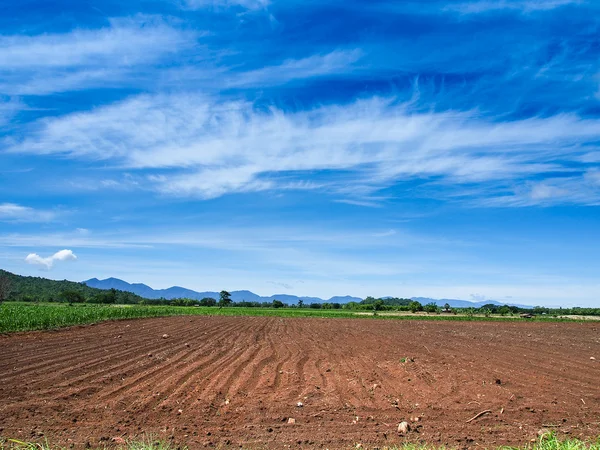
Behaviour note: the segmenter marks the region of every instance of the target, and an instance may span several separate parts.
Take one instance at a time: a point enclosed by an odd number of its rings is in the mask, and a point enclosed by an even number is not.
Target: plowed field
[[[600,325],[592,323],[484,322],[441,322],[353,319],[290,319],[247,317],[212,317],[194,316],[111,322],[50,332],[35,332],[0,336],[0,435],[25,440],[48,440],[53,443],[78,447],[113,445],[113,438],[132,438],[146,433],[193,448],[207,446],[259,448],[305,447],[349,448],[360,442],[366,447],[411,441],[466,447],[528,443],[543,426],[573,437],[600,437]],[[399,421],[415,419],[409,433],[403,436],[396,433]],[[485,410],[492,411],[468,423],[468,419]]]

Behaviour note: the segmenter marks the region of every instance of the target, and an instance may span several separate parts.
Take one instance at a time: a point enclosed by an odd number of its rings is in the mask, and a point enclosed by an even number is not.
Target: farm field
[[[477,320],[494,321],[523,321],[519,316],[506,316],[494,315],[487,317],[482,314],[468,315],[464,313],[455,314],[437,314],[387,311],[379,312],[375,316],[373,312],[348,310],[344,309],[274,308],[232,307],[228,308],[206,307],[190,307],[146,305],[97,305],[81,304],[69,305],[65,303],[43,303],[35,304],[20,302],[6,302],[0,306],[0,333],[20,331],[47,330],[70,326],[97,323],[101,321],[184,315],[260,316],[271,317],[309,317],[332,318],[350,318],[357,317],[381,319],[463,321]],[[600,320],[600,316],[538,316],[533,320],[542,321]]]
[[[19,302],[8,302],[0,305],[0,333],[7,332],[41,330],[45,330],[77,325],[89,324],[109,320],[116,320],[183,315],[265,316],[288,317],[354,317],[355,313],[342,310],[319,310],[283,308],[279,309],[238,307],[234,308],[162,306],[126,305],[70,305],[63,303],[51,303],[31,304]]]
[[[560,437],[594,439],[600,436],[600,361],[600,335],[598,323],[418,321],[220,316],[181,316],[108,322],[59,330],[0,335],[0,436],[27,441],[48,440],[61,446],[102,447],[147,434],[193,448],[207,446],[259,448],[307,447],[350,448],[359,443],[366,447],[418,442],[459,447],[521,445],[535,438],[542,427],[553,430]],[[409,420],[413,429],[402,436],[395,431],[400,421]],[[491,411],[467,423],[470,418],[485,410]]]

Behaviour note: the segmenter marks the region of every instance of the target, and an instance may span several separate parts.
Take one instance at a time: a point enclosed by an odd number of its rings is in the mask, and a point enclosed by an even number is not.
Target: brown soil
[[[122,321],[50,332],[22,333],[0,337],[0,436],[32,441],[48,440],[56,444],[79,447],[113,445],[114,437],[133,438],[148,434],[193,448],[205,446],[259,448],[349,448],[359,443],[366,447],[390,445],[408,441],[466,447],[526,444],[545,426],[564,436],[591,438],[600,437],[600,327],[593,323],[551,323],[443,322],[354,319],[291,319],[248,317],[205,317],[197,316]],[[398,422],[418,417],[405,437],[397,433]],[[492,411],[468,423],[469,418],[484,410]]]

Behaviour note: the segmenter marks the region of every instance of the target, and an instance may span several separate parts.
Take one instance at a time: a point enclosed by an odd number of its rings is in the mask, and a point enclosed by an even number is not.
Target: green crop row
[[[600,441],[592,442],[587,442],[575,439],[565,440],[560,440],[553,434],[539,439],[534,443],[519,447],[500,447],[496,450],[600,450]],[[167,442],[160,441],[147,437],[145,439],[129,441],[116,447],[117,450],[169,450],[180,449],[187,450],[187,447],[175,446]],[[53,446],[47,442],[43,443],[30,443],[12,439],[4,439],[0,436],[0,450],[63,450],[63,447]],[[392,446],[376,447],[384,450],[451,450],[451,448],[441,447],[426,445],[405,444],[398,446]],[[369,449],[359,444],[349,448],[360,449]]]
[[[58,304],[54,303],[38,304],[9,302],[0,305],[0,333],[36,330],[53,329],[70,326],[94,323],[109,320],[143,318],[182,315],[216,315],[239,316],[297,317],[340,318],[363,318],[409,320],[447,320],[468,321],[473,320],[518,321],[524,319],[507,317],[493,317],[441,315],[390,315],[383,313],[368,314],[346,310],[323,310],[292,308],[249,308],[239,307],[231,308],[128,305]],[[547,318],[538,320],[556,321],[560,319]]]

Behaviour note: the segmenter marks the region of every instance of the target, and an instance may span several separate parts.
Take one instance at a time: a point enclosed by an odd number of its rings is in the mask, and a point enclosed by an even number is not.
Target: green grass
[[[138,440],[127,441],[126,444],[115,446],[111,446],[112,449],[121,450],[187,450],[187,447],[174,446],[166,442],[147,437],[145,439],[137,441]],[[4,439],[0,437],[0,450],[67,450],[63,447],[53,446],[46,441],[43,443],[24,442],[16,439]]]
[[[553,434],[546,437],[538,439],[535,443],[517,447],[500,447],[496,450],[600,450],[600,440],[595,442],[587,442],[575,439],[567,440],[560,440]],[[184,450],[188,447],[175,446],[168,443],[148,437],[139,441],[127,441],[127,443],[116,447],[117,450],[175,450],[175,448]],[[42,443],[31,443],[8,439],[2,439],[0,436],[0,450],[64,450],[64,448],[50,445],[48,442]],[[450,450],[453,448],[448,448],[436,446],[405,444],[400,446],[386,447],[378,447],[384,450]],[[369,448],[356,445],[356,448]]]
[[[69,326],[96,323],[102,321],[111,320],[182,315],[270,316],[283,317],[354,317],[354,313],[338,310],[308,310],[286,309],[244,308],[189,307],[128,305],[124,307],[120,306],[100,305],[90,305],[86,304],[69,306],[65,304],[38,304],[12,303],[8,302],[0,305],[0,333],[61,328]]]
[[[29,303],[7,302],[0,305],[0,333],[23,331],[55,329],[63,327],[95,323],[108,320],[131,319],[138,318],[183,315],[210,315],[288,317],[352,318],[369,318],[381,320],[439,320],[462,321],[480,320],[493,321],[519,321],[524,320],[517,317],[498,317],[431,315],[387,315],[383,312],[376,315],[362,311],[285,308],[276,309],[268,308],[253,308],[231,307],[227,308],[209,307],[188,307],[133,305],[109,305],[75,304],[71,307],[67,304],[47,303],[33,304]],[[569,321],[570,319],[539,318],[534,320],[553,321]]]
[[[575,439],[568,439],[562,440],[557,438],[555,434],[552,433],[540,438],[534,443],[516,447],[497,447],[497,450],[600,450],[600,437],[596,442],[588,441],[588,442]],[[387,448],[387,450],[450,450],[453,448],[440,447],[425,445],[405,444],[400,446]]]

